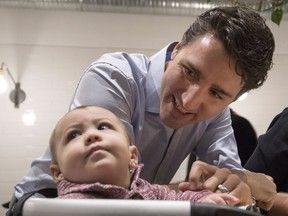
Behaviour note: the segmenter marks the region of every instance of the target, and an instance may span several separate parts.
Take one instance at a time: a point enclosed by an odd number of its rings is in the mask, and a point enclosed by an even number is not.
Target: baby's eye
[[[106,123],[103,123],[98,126],[98,130],[104,130],[111,129],[111,126],[110,125]]]
[[[81,132],[79,131],[70,131],[72,132],[68,133],[67,138],[67,142],[71,141],[72,140],[81,135]]]

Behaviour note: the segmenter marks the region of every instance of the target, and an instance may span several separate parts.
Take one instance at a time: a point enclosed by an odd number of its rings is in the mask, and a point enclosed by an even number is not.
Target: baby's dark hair
[[[275,46],[274,38],[272,32],[266,24],[264,19],[260,16],[258,12],[250,8],[243,6],[237,6],[233,7],[218,7],[207,11],[200,15],[196,20],[184,34],[180,45],[180,49],[199,37],[209,33],[213,34],[215,37],[221,41],[230,57],[236,60],[236,73],[241,76],[243,85],[241,90],[238,95],[239,96],[245,92],[260,87],[267,78],[267,72],[273,67],[272,59]]]

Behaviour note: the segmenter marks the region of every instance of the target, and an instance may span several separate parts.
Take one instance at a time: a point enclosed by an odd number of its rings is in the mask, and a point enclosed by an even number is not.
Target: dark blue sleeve
[[[271,123],[269,127],[267,132],[259,137],[257,147],[248,161],[245,166],[245,168],[251,171],[264,173],[273,177],[274,181],[277,186],[277,191],[288,192],[288,129],[288,107],[282,111],[283,112],[276,116]]]

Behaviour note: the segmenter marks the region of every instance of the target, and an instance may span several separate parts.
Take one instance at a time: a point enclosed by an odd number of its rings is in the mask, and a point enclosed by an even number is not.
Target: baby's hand
[[[226,193],[214,193],[204,197],[197,202],[204,203],[216,204],[225,205],[234,206],[239,203],[240,200],[236,197],[232,195],[230,195]]]

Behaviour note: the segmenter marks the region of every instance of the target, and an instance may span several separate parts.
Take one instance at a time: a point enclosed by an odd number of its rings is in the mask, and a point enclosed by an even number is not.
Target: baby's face
[[[128,186],[126,185],[122,185],[130,182],[129,165],[131,154],[129,149],[130,147],[129,141],[125,131],[118,118],[108,110],[93,106],[77,109],[68,113],[59,122],[56,129],[56,155],[59,167],[65,179],[78,183],[90,183],[99,182],[105,184],[113,184],[121,186]]]

